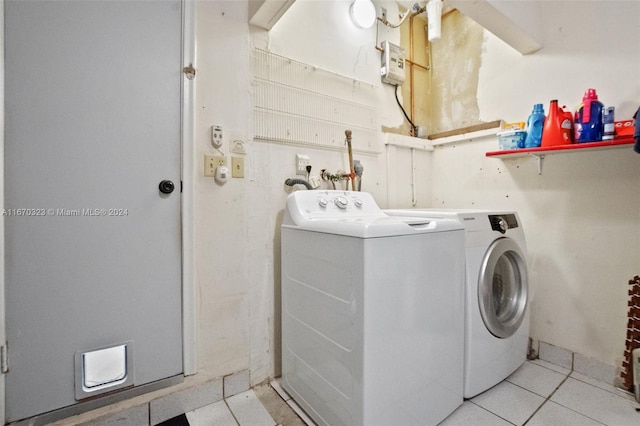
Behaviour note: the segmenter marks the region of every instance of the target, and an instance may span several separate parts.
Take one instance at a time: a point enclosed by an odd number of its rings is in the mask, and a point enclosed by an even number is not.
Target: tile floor
[[[506,380],[485,392],[463,403],[458,409],[442,422],[441,426],[557,425],[562,426],[579,425],[640,426],[640,406],[632,395],[605,383],[542,360],[527,362]],[[284,392],[276,381],[270,386],[261,386],[186,414],[191,426],[272,426],[276,425],[295,426],[314,425],[301,410],[296,415],[297,406]]]
[[[605,383],[542,360],[526,361],[522,367],[501,383],[481,394],[464,402],[462,406],[441,423],[442,426],[469,425],[577,425],[583,426],[596,425],[621,426],[640,425],[640,413],[636,409],[640,407],[632,395]]]
[[[235,395],[199,409],[186,413],[186,419],[190,426],[272,426],[280,425],[285,426],[299,426],[314,425],[302,410],[298,416],[290,404],[296,404],[291,400],[289,404],[269,385],[263,385]],[[173,419],[163,423],[163,426],[175,426],[186,424]],[[301,416],[305,418],[308,423],[302,420]]]
[[[250,390],[186,414],[190,425],[199,425],[234,426],[241,425],[272,426],[276,424],[272,417],[256,395],[254,390]]]

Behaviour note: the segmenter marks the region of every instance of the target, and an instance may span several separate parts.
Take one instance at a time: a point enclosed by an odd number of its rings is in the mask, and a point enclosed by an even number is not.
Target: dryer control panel
[[[518,224],[517,218],[515,214],[504,214],[500,215],[489,215],[489,219],[492,229],[492,230],[500,232],[504,234],[507,230],[517,228]]]

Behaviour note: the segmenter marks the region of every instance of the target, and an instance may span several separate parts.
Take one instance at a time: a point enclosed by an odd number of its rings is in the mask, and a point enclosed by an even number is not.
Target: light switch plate
[[[233,157],[231,158],[232,170],[232,178],[244,178],[244,158],[242,157]]]

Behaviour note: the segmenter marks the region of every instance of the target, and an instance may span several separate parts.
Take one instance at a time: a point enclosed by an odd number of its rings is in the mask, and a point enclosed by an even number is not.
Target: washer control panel
[[[342,191],[336,190],[324,190],[322,191],[297,191],[291,194],[287,200],[287,207],[290,212],[295,211],[295,215],[299,215],[306,219],[321,219],[351,217],[374,216],[384,216],[384,214],[370,194],[363,192]]]

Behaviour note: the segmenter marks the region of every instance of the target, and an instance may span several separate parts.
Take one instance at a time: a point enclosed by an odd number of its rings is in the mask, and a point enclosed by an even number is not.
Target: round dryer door
[[[481,266],[478,285],[478,298],[481,315],[488,330],[498,338],[508,338],[517,331],[524,318],[528,300],[527,268],[524,254],[516,242],[509,238],[500,238],[493,242],[486,253]]]

